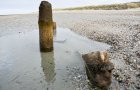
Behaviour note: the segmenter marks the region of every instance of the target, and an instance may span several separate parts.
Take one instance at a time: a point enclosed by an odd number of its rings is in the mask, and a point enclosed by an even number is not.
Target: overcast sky
[[[118,3],[131,2],[136,1],[140,1],[140,0],[47,0],[52,3],[53,8],[58,8],[73,7],[79,6],[94,5],[107,4]],[[22,10],[33,11],[37,11],[40,3],[42,1],[40,0],[0,0],[0,12],[2,12],[2,10],[7,10],[5,9],[9,10],[7,9],[12,10],[18,10],[16,11],[20,10],[18,11]]]

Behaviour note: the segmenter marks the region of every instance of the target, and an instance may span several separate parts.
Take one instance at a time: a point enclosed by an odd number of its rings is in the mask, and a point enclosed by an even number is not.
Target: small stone
[[[135,77],[139,77],[140,79],[140,73],[135,75],[137,76]]]
[[[140,88],[140,84],[137,84],[135,87],[139,90]]]
[[[82,76],[80,75],[77,77],[80,78]]]
[[[138,61],[134,59],[134,61],[132,62],[136,63]]]
[[[130,72],[131,71],[134,69],[130,68]]]
[[[137,68],[140,69],[140,65],[137,64]]]

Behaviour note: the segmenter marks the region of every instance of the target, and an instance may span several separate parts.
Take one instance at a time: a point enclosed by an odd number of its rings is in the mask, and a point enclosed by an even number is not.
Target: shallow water
[[[110,46],[105,44],[94,41],[92,41],[86,38],[76,34],[68,29],[62,28],[58,28],[56,32],[56,34],[54,38],[54,50],[53,52],[45,53],[40,53],[39,46],[39,41],[38,30],[35,30],[31,32],[21,33],[14,35],[5,36],[0,38],[0,90],[76,90],[76,85],[71,83],[68,78],[70,76],[68,70],[69,68],[69,70],[75,67],[80,68],[84,73],[84,65],[80,54],[86,53],[94,51],[101,50],[102,51],[107,49],[111,47]]]

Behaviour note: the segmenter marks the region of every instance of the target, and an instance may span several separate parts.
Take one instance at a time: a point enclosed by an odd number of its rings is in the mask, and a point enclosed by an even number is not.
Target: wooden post
[[[53,50],[53,26],[54,22],[53,24],[52,13],[52,8],[51,4],[47,1],[42,1],[39,8],[39,18],[38,22],[39,26],[39,36],[40,40],[39,38],[40,42],[40,51],[43,52],[49,52]]]
[[[53,29],[56,30],[56,22],[53,22]]]
[[[53,35],[56,36],[56,22],[53,22]]]

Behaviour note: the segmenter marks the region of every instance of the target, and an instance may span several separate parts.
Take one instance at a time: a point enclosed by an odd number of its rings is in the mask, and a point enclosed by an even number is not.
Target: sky
[[[0,0],[0,13],[5,12],[9,12],[9,13],[13,11],[16,12],[23,12],[21,11],[27,12],[31,12],[38,11],[38,9],[39,5],[42,0]],[[136,1],[140,1],[140,0],[48,0],[52,5],[53,8],[60,8],[75,7],[79,6],[94,5],[108,4],[117,3],[132,2]]]

